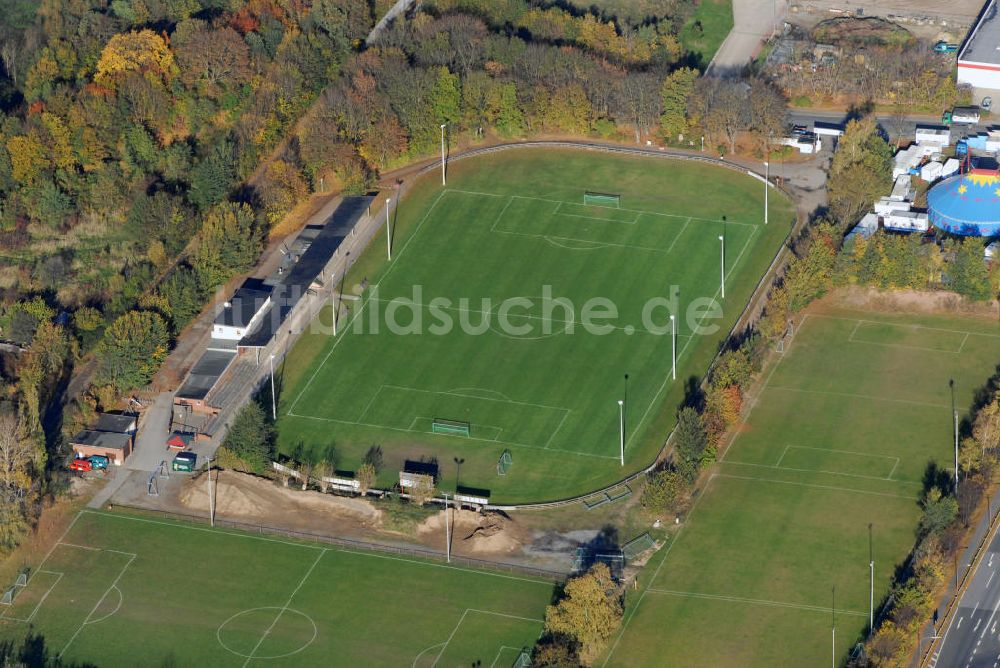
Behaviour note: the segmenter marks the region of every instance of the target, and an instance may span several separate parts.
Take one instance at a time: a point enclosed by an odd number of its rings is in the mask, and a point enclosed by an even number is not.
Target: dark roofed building
[[[231,299],[225,303],[223,309],[214,320],[212,338],[230,341],[238,341],[251,332],[260,321],[271,302],[271,288],[258,279],[248,279],[235,293]]]
[[[76,457],[86,458],[95,455],[105,456],[117,465],[121,465],[131,453],[132,447],[132,438],[131,434],[100,431],[87,429],[79,432],[71,439],[71,446]]]

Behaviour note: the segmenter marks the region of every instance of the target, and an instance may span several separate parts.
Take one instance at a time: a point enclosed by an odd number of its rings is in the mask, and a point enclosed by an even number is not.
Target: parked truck
[[[941,121],[944,125],[961,124],[978,124],[981,117],[979,107],[955,107],[953,110],[944,112]]]

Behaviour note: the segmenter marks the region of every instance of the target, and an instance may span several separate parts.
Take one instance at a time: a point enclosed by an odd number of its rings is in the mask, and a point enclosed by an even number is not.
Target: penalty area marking
[[[103,549],[100,551],[110,552],[119,554],[130,557],[118,574],[79,626],[56,657],[61,659],[86,625],[92,623],[92,618],[94,614],[103,603],[112,589],[118,590],[120,596],[121,593],[117,586],[120,580],[137,557],[137,553],[131,553],[108,549]],[[101,621],[111,616],[109,614],[93,622]],[[122,602],[119,601],[119,608]]]
[[[492,615],[499,617],[542,624],[544,624],[544,620],[490,611],[481,610],[472,608],[467,608],[462,615],[445,642],[440,645],[441,649],[435,659],[430,668],[435,668],[452,640],[457,633],[460,627],[470,612],[481,614]],[[420,653],[422,654],[432,648],[429,648]]]

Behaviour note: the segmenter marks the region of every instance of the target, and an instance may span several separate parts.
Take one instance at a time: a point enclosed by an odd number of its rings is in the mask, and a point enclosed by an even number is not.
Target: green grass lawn
[[[654,559],[644,575],[646,589],[629,601],[625,631],[605,666],[701,665],[726,666],[823,665],[831,659],[831,602],[836,587],[837,653],[842,660],[867,627],[869,594],[868,525],[873,523],[876,605],[888,592],[894,571],[913,547],[925,472],[932,465],[950,469],[952,456],[951,379],[955,380],[956,404],[962,415],[970,408],[975,390],[994,372],[1000,348],[1000,332],[993,322],[934,316],[920,317],[815,309],[800,323],[788,348],[766,371],[766,382],[733,442],[672,543]],[[708,624],[712,633],[698,633]]]
[[[678,36],[683,51],[694,55],[698,66],[705,69],[734,25],[731,0],[702,0],[685,23]]]
[[[431,175],[415,186],[396,211],[393,262],[385,266],[385,236],[377,237],[346,282],[348,287],[367,278],[369,286],[340,327],[338,339],[318,332],[306,333],[283,365],[279,406],[279,446],[287,451],[335,444],[341,469],[355,470],[371,444],[381,445],[387,457],[381,484],[392,485],[405,459],[435,458],[441,466],[443,488],[454,486],[455,457],[463,459],[461,484],[492,490],[494,502],[547,500],[585,493],[650,463],[669,431],[688,379],[700,377],[787,233],[792,217],[787,199],[772,194],[769,226],[762,225],[763,184],[726,168],[680,161],[550,149],[512,151],[453,164],[446,189]],[[721,235],[725,237],[727,288],[721,319],[712,321],[687,308],[694,302],[719,296]],[[652,299],[669,297],[673,285],[678,289],[678,376],[672,380],[669,314],[665,306],[647,310]],[[435,417],[470,423],[470,437],[431,434]],[[621,193],[620,208],[584,205],[584,191]],[[625,400],[626,467],[619,463],[619,399]],[[594,328],[584,327],[587,308],[617,313]],[[513,453],[513,467],[507,476],[496,475],[496,463],[504,449]],[[693,336],[693,326],[719,324],[712,333]],[[329,325],[329,308],[319,316]]]
[[[75,664],[110,666],[132,665],[223,666],[267,665],[410,666],[511,665],[522,647],[531,647],[541,631],[544,609],[553,594],[553,583],[526,577],[465,569],[428,561],[300,543],[126,515],[84,511],[42,564],[35,564],[28,584],[0,614],[0,636],[16,641],[29,630],[42,636],[49,656]]]

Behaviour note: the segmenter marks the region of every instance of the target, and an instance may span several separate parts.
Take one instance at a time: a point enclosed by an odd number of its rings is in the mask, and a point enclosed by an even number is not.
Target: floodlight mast
[[[440,124],[441,134],[441,170],[442,186],[446,186],[446,164],[445,141],[445,134],[446,124]]]
[[[676,346],[677,342],[676,329],[676,318],[674,314],[670,314],[671,328],[672,350],[672,380],[676,380],[676,363],[677,359]]]
[[[725,300],[725,239],[724,235],[719,235],[718,240],[719,238],[721,249],[720,276],[721,294],[721,298]]]
[[[212,470],[212,457],[207,457],[208,478],[207,482],[209,502],[210,524],[214,528],[214,500],[212,490],[212,480],[211,476]]]
[[[387,255],[388,261],[392,261],[391,248],[391,232],[390,209],[391,199],[387,197],[385,201],[386,205],[386,219],[387,241]]]
[[[445,508],[446,540],[446,557],[447,563],[450,563],[451,549],[450,527],[448,511],[449,509],[448,493],[442,493],[445,501]]]
[[[274,374],[273,361],[274,363],[274,355],[273,353],[269,355],[270,373],[271,400],[272,406],[272,419],[276,422],[276,401],[275,397]]]
[[[765,193],[764,202],[764,224],[767,225],[768,223],[768,202],[769,192],[768,194],[769,186],[769,165],[768,161],[764,161],[765,170],[764,195]]]
[[[618,400],[618,402],[620,417],[619,423],[620,429],[620,462],[621,466],[624,466],[624,456],[625,436],[624,413],[624,400]]]

